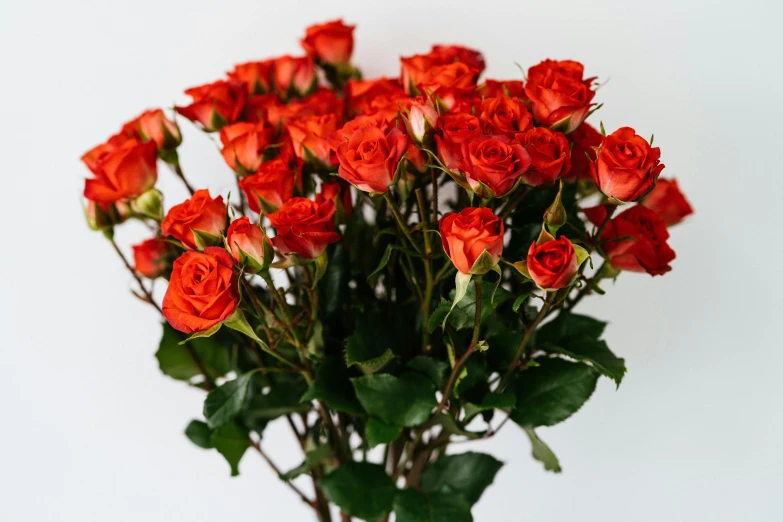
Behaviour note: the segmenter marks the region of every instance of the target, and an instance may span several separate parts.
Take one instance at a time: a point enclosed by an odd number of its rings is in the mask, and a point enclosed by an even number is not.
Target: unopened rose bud
[[[173,121],[168,119],[160,108],[146,112],[138,118],[138,123],[140,131],[145,139],[154,141],[159,149],[168,150],[176,149],[182,141],[182,137],[178,125]]]
[[[158,221],[162,221],[164,213],[163,210],[162,196],[161,192],[156,189],[150,189],[131,202],[131,207],[134,213],[142,215]]]
[[[118,202],[114,204],[110,204],[98,203],[87,199],[84,209],[85,218],[90,228],[96,231],[102,231],[110,228],[125,221],[132,213],[127,203],[123,202]]]
[[[564,226],[567,221],[567,214],[562,202],[562,195],[563,183],[561,182],[558,192],[554,201],[547,209],[544,214],[544,222],[551,233],[555,234],[560,227]]]
[[[134,261],[134,267],[137,272],[148,278],[153,279],[163,275],[170,266],[173,250],[172,245],[160,238],[152,238],[132,246]]]
[[[415,99],[410,101],[410,108],[403,109],[404,115],[403,117],[408,134],[416,143],[421,144],[431,140],[438,121],[439,115],[437,109],[429,101],[422,99]]]
[[[252,272],[257,272],[267,268],[273,259],[274,255],[271,244],[265,233],[259,226],[251,224],[247,217],[242,217],[232,222],[228,229],[226,241],[235,261],[240,264],[246,264],[246,269],[250,268]]]

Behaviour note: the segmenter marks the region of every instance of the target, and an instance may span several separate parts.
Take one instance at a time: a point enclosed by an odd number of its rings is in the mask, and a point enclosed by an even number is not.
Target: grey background
[[[78,210],[83,178],[88,174],[77,158],[144,108],[184,101],[182,89],[216,79],[236,62],[298,52],[298,40],[307,24],[340,16],[357,25],[355,61],[368,77],[398,74],[398,56],[426,51],[432,43],[462,43],[484,51],[490,77],[518,78],[515,61],[527,67],[547,57],[579,59],[589,74],[611,80],[596,97],[607,104],[591,119],[611,129],[630,124],[662,148],[666,176],[677,176],[697,215],[671,232],[677,256],[673,272],[661,278],[625,273],[605,297],[589,299],[581,310],[612,321],[606,333],[610,346],[628,361],[629,372],[618,392],[604,379],[590,402],[573,418],[540,434],[559,455],[565,472],[552,476],[530,458],[528,441],[517,427],[508,425],[497,439],[473,445],[507,462],[474,511],[478,521],[774,521],[783,519],[780,492],[783,481],[783,419],[780,406],[783,345],[780,341],[781,238],[777,206],[781,192],[781,7],[772,1],[540,2],[319,2],[201,1],[70,2],[4,0],[0,6],[0,177],[1,253],[0,285],[0,521],[310,521],[310,514],[251,452],[244,457],[239,478],[231,480],[221,456],[195,448],[181,435],[186,423],[200,414],[202,394],[160,375],[153,355],[160,332],[154,312],[128,294],[129,276],[100,235],[88,231]],[[191,180],[216,192],[231,189],[231,176],[212,144],[184,121],[183,165]],[[283,425],[272,425],[263,441],[285,469],[299,463],[298,451]],[[186,196],[174,178],[161,168],[161,182],[170,206]],[[124,242],[139,239],[144,232],[131,226],[119,235]]]

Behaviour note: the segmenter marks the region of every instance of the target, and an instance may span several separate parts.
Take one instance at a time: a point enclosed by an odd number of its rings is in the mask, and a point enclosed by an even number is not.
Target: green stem
[[[413,239],[400,213],[399,209],[393,199],[388,189],[383,196],[385,200],[386,200],[399,227],[409,242],[416,253],[420,255],[422,254],[420,249]]]
[[[482,282],[482,276],[474,276],[475,298],[475,309],[474,328],[471,345],[475,346],[478,343],[481,323]]]

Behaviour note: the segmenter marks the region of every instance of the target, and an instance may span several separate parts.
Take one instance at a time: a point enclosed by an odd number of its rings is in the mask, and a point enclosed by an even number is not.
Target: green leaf
[[[431,381],[422,375],[412,372],[406,372],[400,378],[387,374],[378,374],[351,379],[360,403],[369,414],[379,418],[390,425],[411,427],[418,425],[427,420],[432,410],[437,404],[435,396],[435,389]]]
[[[437,308],[433,310],[430,316],[428,327],[429,332],[432,333],[437,329],[441,327],[447,316],[449,316],[450,324],[468,324],[473,318],[469,318],[458,306],[452,310],[452,302],[442,299]]]
[[[222,323],[219,323],[206,330],[195,332],[185,339],[179,342],[180,345],[183,345],[195,339],[204,338],[208,338],[212,336],[220,330],[222,326]]]
[[[534,428],[540,426],[550,426],[565,420],[581,408],[593,393],[598,377],[598,373],[585,364],[571,362],[560,359],[537,359],[541,366],[528,369],[517,376],[515,387],[517,404],[510,417],[522,427]]]
[[[233,314],[229,318],[224,321],[225,326],[240,332],[249,337],[261,345],[265,350],[269,350],[268,346],[257,335],[246,319],[241,309],[237,308]]]
[[[548,345],[544,347],[546,351],[564,354],[578,361],[590,363],[594,368],[607,377],[615,381],[618,388],[626,372],[624,359],[617,357],[608,347],[605,341],[581,337],[569,337],[560,342],[565,346],[554,346]]]
[[[442,389],[446,385],[447,373],[449,369],[449,365],[444,361],[427,356],[419,355],[412,359],[407,363],[407,367],[412,369],[429,377],[438,389]]]
[[[320,298],[324,305],[325,317],[330,318],[342,315],[344,305],[348,302],[347,295],[348,291],[349,269],[348,258],[344,248],[340,242],[331,246],[327,251],[330,259],[323,278],[319,286]]]
[[[374,417],[370,417],[365,427],[365,436],[369,448],[372,448],[380,444],[387,444],[395,440],[400,436],[402,427],[390,425]]]
[[[459,495],[438,492],[429,494],[408,488],[397,493],[394,502],[394,511],[396,515],[396,522],[472,522],[473,518],[470,511],[470,506],[464,498]]]
[[[594,339],[600,338],[605,328],[607,323],[587,316],[561,312],[554,320],[541,327],[536,333],[536,338],[539,343],[546,343],[557,344],[562,338],[574,336],[587,337]]]
[[[236,379],[225,383],[208,394],[204,403],[204,407],[203,412],[209,426],[213,428],[222,426],[233,420],[240,412],[247,396],[249,383],[256,371],[251,371],[240,376]]]
[[[204,421],[192,420],[185,429],[185,434],[189,440],[199,447],[206,449],[210,449],[213,447],[211,439],[212,431]]]
[[[477,502],[486,488],[492,483],[497,472],[504,464],[490,455],[476,452],[468,452],[460,454],[443,456],[436,461],[423,473],[421,483],[423,491],[430,492],[459,493],[472,505]]]
[[[382,466],[365,462],[345,462],[337,469],[327,475],[322,479],[320,484],[327,498],[339,507],[343,512],[363,520],[377,520],[391,511],[397,490],[391,478],[386,473]]]
[[[450,314],[459,303],[463,299],[467,292],[468,287],[472,277],[472,274],[464,274],[458,271],[455,277],[455,294],[453,298],[452,304],[450,309],[443,321],[441,327],[445,330],[446,322]]]
[[[349,372],[342,360],[336,357],[327,357],[317,369],[315,378],[309,388],[301,398],[302,401],[322,400],[331,408],[352,415],[363,415],[364,411],[356,396],[354,389],[348,377]]]
[[[463,436],[471,440],[477,439],[485,435],[487,431],[477,432],[469,431],[462,427],[451,415],[445,413],[441,413],[436,416],[435,420],[436,424],[440,424],[445,432],[450,434]]]
[[[191,340],[184,346],[179,344],[186,336],[172,328],[169,324],[163,322],[163,334],[157,351],[155,355],[161,371],[166,375],[178,380],[188,380],[202,373],[189,353],[190,349],[197,356],[205,369],[213,379],[224,375],[231,370],[230,351],[214,338],[204,338]]]
[[[512,306],[512,308],[514,312],[518,312],[519,309],[522,304],[531,294],[531,292],[527,292],[518,296],[516,300],[514,302]]]
[[[295,468],[287,472],[280,475],[281,480],[288,481],[301,475],[308,473],[315,466],[329,460],[334,458],[331,448],[325,444],[316,447],[306,453],[304,462]]]
[[[551,450],[537,435],[532,428],[523,428],[530,440],[532,447],[532,456],[544,465],[545,470],[560,473],[562,470],[555,454]]]
[[[475,317],[475,285],[469,285],[464,298],[452,309],[448,319],[448,323],[458,330],[473,328]],[[483,323],[493,314],[498,307],[512,298],[512,294],[501,287],[494,289],[494,284],[488,281],[482,281],[482,310],[481,319]],[[430,332],[434,331],[434,326],[442,324],[449,312],[449,307],[454,305],[449,301],[443,300],[432,314],[429,325]],[[454,300],[457,292],[451,291],[450,296]]]
[[[377,276],[389,262],[393,249],[394,244],[389,244],[386,248],[382,257],[377,267],[367,276],[367,280],[370,286],[374,288],[377,283]]]
[[[511,394],[486,393],[480,403],[467,403],[465,406],[465,412],[466,418],[470,418],[482,411],[497,409],[506,409],[513,408],[516,403],[516,397]]]
[[[395,357],[394,352],[396,335],[390,326],[390,320],[379,310],[372,310],[357,316],[355,332],[347,340],[345,350],[345,360],[347,366],[359,365],[363,372],[371,374],[380,370]]]
[[[240,426],[236,423],[229,423],[215,430],[212,434],[211,442],[214,448],[224,457],[231,467],[231,477],[239,475],[238,465],[247,448],[250,446],[249,435],[246,429]]]
[[[244,418],[250,426],[256,425],[292,412],[308,412],[311,408],[311,404],[307,402],[301,402],[301,398],[307,387],[304,380],[297,375],[295,379],[286,379],[275,382],[273,386],[269,387],[266,394],[259,393],[248,400],[244,409]]]

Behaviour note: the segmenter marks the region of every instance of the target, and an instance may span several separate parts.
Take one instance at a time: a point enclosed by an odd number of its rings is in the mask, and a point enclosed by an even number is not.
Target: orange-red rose
[[[442,244],[445,252],[459,272],[466,274],[479,272],[484,273],[497,264],[503,250],[504,225],[501,219],[493,214],[489,208],[466,208],[458,213],[449,213],[442,217],[439,223]],[[489,254],[491,262],[481,266],[476,266],[476,262],[485,252]]]
[[[532,103],[532,109],[535,120],[542,126],[556,127],[566,133],[572,132],[584,121],[590,109],[595,92],[591,89],[594,78],[583,79],[583,65],[578,62],[568,60],[562,61],[546,60],[541,63],[529,69],[527,82],[525,86],[525,93]]]
[[[495,136],[475,135],[462,143],[460,169],[465,176],[467,182],[473,191],[483,198],[505,196],[514,188],[518,179],[529,169],[531,161],[528,152],[516,141],[502,135]]]
[[[151,238],[132,246],[134,261],[134,267],[136,271],[146,277],[153,279],[158,277],[164,274],[170,263],[170,258],[172,251],[172,246],[164,240],[159,238]]]
[[[231,255],[225,249],[218,247],[207,247],[204,252],[186,252],[174,262],[169,284],[162,303],[162,313],[173,328],[188,334],[207,330],[229,318],[235,312],[239,299],[236,277],[234,273]]]
[[[451,170],[458,170],[462,155],[462,143],[466,141],[470,138],[481,133],[481,124],[478,118],[470,114],[464,113],[449,113],[440,117],[438,126],[439,126],[442,136],[436,134],[436,139],[439,157],[446,167]]]
[[[585,122],[574,131],[566,136],[571,144],[571,170],[561,178],[565,181],[577,181],[584,178],[589,178],[590,164],[595,161],[596,155],[595,149],[601,144],[603,137],[594,127]]]
[[[650,146],[647,140],[637,135],[631,127],[624,127],[603,138],[602,142],[597,151],[596,161],[591,164],[591,177],[598,187],[606,196],[622,202],[628,202],[635,201],[644,196],[652,190],[658,177],[664,166],[660,162],[660,148]]]
[[[337,179],[333,179],[322,183],[320,192],[316,197],[316,202],[319,203],[328,200],[334,201],[337,206],[341,207],[346,220],[350,218],[353,209],[352,202],[352,197],[350,185],[343,181]]]
[[[161,224],[161,232],[163,236],[172,237],[178,240],[188,249],[197,250],[198,246],[194,234],[194,230],[208,234],[218,238],[225,229],[226,219],[226,206],[221,195],[213,199],[205,188],[196,191],[191,198],[182,203],[171,208],[164,218]]]
[[[440,98],[444,98],[467,94],[475,90],[476,84],[480,71],[460,62],[455,62],[449,64],[432,67],[425,71],[421,77],[417,86],[419,92],[425,95],[436,95]]]
[[[245,84],[250,95],[261,95],[270,92],[271,88],[271,77],[274,60],[266,60],[259,62],[250,62],[236,65],[232,71],[227,73],[228,78],[234,82],[240,82]]]
[[[401,81],[404,88],[408,93],[412,94],[416,92],[416,88],[430,69],[434,67],[459,62],[464,64],[468,67],[477,71],[477,76],[485,67],[485,62],[482,54],[477,51],[459,46],[447,45],[434,45],[430,53],[401,58]]]
[[[654,190],[640,202],[641,204],[655,212],[663,221],[668,226],[676,225],[681,222],[684,218],[693,213],[693,209],[683,194],[680,190],[676,179],[659,179]]]
[[[220,133],[220,139],[223,146],[221,153],[227,165],[233,170],[240,174],[255,172],[263,160],[265,150],[273,141],[273,130],[267,123],[252,123],[240,122],[221,128]]]
[[[308,54],[323,63],[335,66],[349,62],[353,51],[353,33],[355,26],[345,25],[341,19],[321,24],[313,25],[307,28],[305,36],[301,41],[302,46]]]
[[[399,130],[395,128],[386,133],[376,127],[360,127],[350,136],[349,140],[342,143],[337,147],[336,152],[339,163],[338,175],[362,191],[373,193],[384,193],[394,181],[395,174],[401,158],[407,148],[408,140],[407,136]]]
[[[517,135],[517,139],[529,154],[531,163],[530,168],[522,176],[523,183],[533,186],[552,185],[556,179],[570,170],[570,163],[569,144],[567,138],[561,132],[555,132],[543,127],[537,127]]]
[[[538,286],[545,290],[551,290],[563,288],[569,285],[577,272],[578,264],[576,253],[572,243],[568,238],[562,237],[558,239],[554,239],[538,244],[534,241],[529,248],[527,256],[527,267],[531,277]]]
[[[247,100],[247,86],[243,83],[220,80],[212,83],[188,89],[184,92],[194,100],[190,105],[183,107],[179,106],[175,107],[178,113],[192,121],[200,123],[205,131],[215,131],[228,124],[238,121],[242,116]]]
[[[277,209],[292,197],[295,183],[295,174],[288,164],[280,158],[262,163],[255,174],[239,179],[239,187],[246,195],[250,208],[257,213],[262,213],[262,202],[264,212]]]
[[[483,125],[483,132],[486,134],[502,134],[512,138],[516,133],[526,131],[532,127],[532,116],[525,105],[516,98],[505,96],[495,97],[485,98],[481,104],[480,119]]]
[[[479,87],[478,94],[483,97],[487,98],[503,96],[526,99],[523,82],[518,80],[511,80],[501,81],[488,79]]]
[[[182,139],[180,131],[176,123],[168,119],[161,109],[152,109],[145,112],[133,120],[125,124],[123,127],[122,133],[140,140],[144,142],[152,140],[158,148],[167,150],[174,149],[181,143]]]
[[[326,200],[319,202],[305,198],[297,197],[289,200],[277,211],[268,215],[270,222],[277,230],[277,234],[272,240],[273,245],[284,255],[295,254],[303,258],[312,259],[321,255],[328,245],[339,241],[340,235],[334,231],[335,227],[334,216],[336,209],[334,201]]]
[[[142,143],[135,139],[125,139],[119,136],[114,136],[106,143],[94,148],[83,155],[82,160],[92,172],[94,177],[85,180],[84,197],[95,202],[107,204],[119,201],[134,199],[154,186],[157,180],[157,149],[154,141]]]
[[[327,139],[339,126],[341,122],[337,114],[330,113],[322,115],[312,116],[297,119],[288,124],[287,129],[292,142],[295,154],[299,159],[317,166],[331,166],[331,148]]]
[[[253,269],[259,270],[268,266],[272,259],[268,259],[274,254],[271,251],[271,245],[263,230],[257,225],[251,224],[249,218],[243,216],[237,219],[230,224],[227,232],[226,241],[230,249],[232,256],[237,263],[241,263],[246,260]]]
[[[274,62],[273,73],[273,80],[276,90],[280,96],[286,98],[293,94],[303,97],[315,90],[317,83],[317,79],[315,65],[311,56],[298,57],[294,57],[286,55],[276,59]]]

